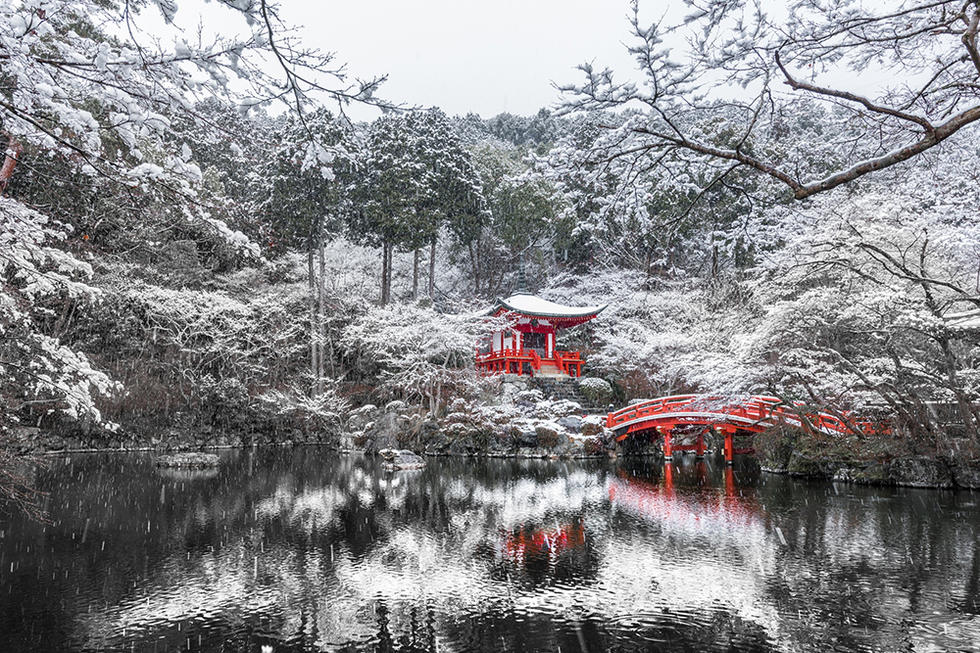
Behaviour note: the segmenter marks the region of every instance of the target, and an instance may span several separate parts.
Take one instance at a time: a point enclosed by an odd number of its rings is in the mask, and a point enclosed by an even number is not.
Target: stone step
[[[566,375],[557,378],[537,375],[531,379],[530,386],[539,389],[547,397],[553,400],[567,400],[576,402],[589,412],[603,412],[603,407],[594,405],[584,397],[578,387],[577,380]]]

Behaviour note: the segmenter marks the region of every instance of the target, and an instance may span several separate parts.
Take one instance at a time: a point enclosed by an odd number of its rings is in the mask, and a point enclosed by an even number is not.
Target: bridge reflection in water
[[[764,527],[764,512],[758,503],[743,495],[743,490],[736,485],[735,470],[727,465],[723,471],[723,484],[719,487],[712,486],[709,477],[709,466],[704,460],[700,460],[686,467],[671,463],[665,464],[660,482],[654,482],[623,470],[609,483],[609,498],[612,505],[627,510],[640,517],[660,524],[674,532],[684,532],[689,534],[720,533],[737,536],[751,529],[758,535]],[[678,492],[675,486],[675,475],[685,474],[684,488],[699,487],[699,492]]]

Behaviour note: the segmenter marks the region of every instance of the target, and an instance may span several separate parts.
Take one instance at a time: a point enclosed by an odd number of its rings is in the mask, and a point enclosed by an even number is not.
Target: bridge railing
[[[712,415],[722,422],[727,418],[738,418],[739,423],[745,421],[760,429],[782,422],[797,426],[808,426],[820,431],[841,433],[856,432],[867,434],[889,432],[890,428],[874,422],[848,419],[844,420],[825,412],[810,413],[802,410],[805,404],[799,402],[789,405],[776,397],[754,396],[743,399],[706,395],[688,394],[663,397],[638,403],[607,414],[606,426],[611,429],[647,420],[656,421],[657,417],[674,416],[683,419],[706,419]]]

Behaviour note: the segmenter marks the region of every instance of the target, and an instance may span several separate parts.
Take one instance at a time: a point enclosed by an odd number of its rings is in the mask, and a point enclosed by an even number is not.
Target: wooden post
[[[663,446],[663,451],[665,462],[669,462],[672,461],[673,455],[671,436],[672,427],[657,427],[663,436],[664,443]]]
[[[698,432],[696,443],[696,459],[700,460],[704,458],[705,454],[704,435],[704,431]]]
[[[726,463],[729,465],[734,465],[734,430],[730,428],[724,428],[725,438],[725,442],[724,446]]]

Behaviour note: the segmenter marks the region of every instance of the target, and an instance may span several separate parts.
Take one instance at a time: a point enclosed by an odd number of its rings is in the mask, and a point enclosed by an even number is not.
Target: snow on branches
[[[107,375],[94,369],[85,355],[61,344],[57,338],[45,333],[41,324],[56,315],[54,308],[57,304],[98,301],[99,291],[86,283],[92,274],[91,266],[67,252],[51,246],[51,242],[66,238],[65,227],[49,221],[46,217],[11,199],[0,197],[0,397],[4,406],[3,422],[14,421],[16,412],[28,404],[46,405],[48,412],[58,411],[72,418],[85,418],[101,422],[101,415],[95,404],[96,396],[108,394],[119,387]]]
[[[373,308],[357,319],[344,330],[343,339],[348,354],[376,366],[384,390],[408,399],[428,399],[431,411],[435,411],[451,392],[462,395],[479,391],[480,381],[473,368],[474,344],[493,328],[494,320],[472,315],[454,315],[437,313],[433,310],[410,305]]]
[[[916,157],[980,119],[980,57],[977,44],[980,8],[977,2],[900,0],[892,3],[870,3],[854,0],[825,3],[797,0],[785,8],[741,0],[688,2],[689,13],[676,17],[669,11],[653,22],[641,21],[638,1],[634,0],[629,50],[637,64],[638,80],[619,81],[611,70],[582,65],[583,81],[563,87],[566,113],[626,111],[626,120],[598,122],[606,132],[589,151],[599,161],[623,159],[636,171],[695,159],[715,169],[706,188],[718,183],[737,169],[761,173],[802,199],[820,193]],[[836,156],[816,167],[808,154],[786,145],[788,121],[810,102],[829,108],[846,130],[828,142]],[[849,70],[868,82],[859,87],[840,79]]]
[[[151,17],[141,15],[138,5],[127,2],[84,0],[15,0],[0,5],[0,47],[4,92],[0,104],[4,120],[3,129],[14,138],[39,145],[73,159],[91,174],[124,175],[134,183],[154,181],[181,191],[200,178],[200,170],[191,162],[188,144],[167,144],[174,117],[182,115],[218,128],[194,107],[198,101],[217,96],[243,109],[284,101],[302,117],[316,102],[348,103],[355,100],[384,104],[373,95],[382,79],[351,80],[331,55],[303,46],[291,29],[281,23],[275,3],[223,1],[228,21],[217,29],[201,29],[191,41],[185,40],[190,32],[175,27],[167,38],[165,29],[143,30]],[[155,3],[169,23],[173,23],[183,2],[168,0]],[[157,147],[165,145],[162,160],[151,160]],[[310,155],[323,160],[330,154],[316,150]],[[120,152],[132,158],[126,162],[118,156]]]

